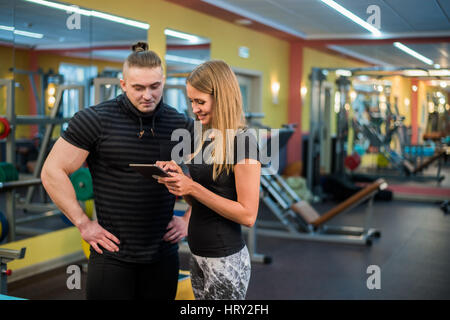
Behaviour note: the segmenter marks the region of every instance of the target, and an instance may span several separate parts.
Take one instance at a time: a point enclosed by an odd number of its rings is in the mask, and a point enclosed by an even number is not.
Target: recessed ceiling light
[[[410,48],[399,42],[394,42],[393,46],[394,45],[397,48],[423,62],[429,65],[433,65],[433,61],[430,59],[413,50]]]
[[[15,28],[10,26],[6,26],[0,25],[0,30],[3,30],[13,32],[14,34],[28,37],[40,39],[43,38],[44,35],[43,34],[31,32],[23,30],[15,29]]]
[[[426,70],[416,69],[407,69],[409,70],[405,70],[402,72],[404,76],[413,77],[428,76],[428,72]]]
[[[367,22],[357,16],[351,12],[334,1],[332,0],[321,0],[321,1],[337,11],[362,27],[371,32],[374,36],[379,37],[383,34],[376,28]]]
[[[247,26],[252,24],[253,22],[251,20],[243,18],[244,19],[239,19],[235,20],[235,23],[240,25]]]
[[[450,76],[450,70],[448,69],[439,69],[437,70],[429,70],[430,77],[431,76],[442,77],[446,77]]]
[[[165,56],[165,60],[167,61],[184,63],[187,64],[198,65],[206,61],[203,60],[190,58],[174,55],[170,55],[166,54]]]
[[[150,24],[139,22],[134,20],[128,19],[113,15],[93,10],[82,9],[75,6],[67,5],[59,3],[49,1],[45,0],[25,0],[25,1],[57,9],[62,10],[68,12],[77,13],[88,17],[92,16],[103,19],[127,25],[146,30],[150,28]]]
[[[200,38],[194,35],[189,34],[182,32],[177,31],[169,29],[165,29],[164,32],[164,34],[169,36],[174,37],[181,39],[187,40],[193,43],[195,43],[200,42]]]

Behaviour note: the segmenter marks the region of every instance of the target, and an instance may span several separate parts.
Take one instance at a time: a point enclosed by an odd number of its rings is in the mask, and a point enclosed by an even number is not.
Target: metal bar
[[[296,202],[302,201],[298,195],[286,182],[281,176],[277,175],[275,175],[275,178],[280,185],[281,185],[285,192],[287,192],[292,199]]]
[[[275,198],[275,199],[281,207],[285,210],[289,209],[289,203],[288,203],[277,193],[269,182],[265,180],[265,179],[262,175],[261,178],[261,184],[270,195]]]
[[[47,149],[50,142],[51,137],[55,124],[47,124],[44,136],[41,145],[33,174],[34,179],[40,177],[41,170],[45,160],[47,153]],[[60,85],[56,93],[56,99],[55,104],[50,114],[50,118],[54,119],[58,117],[57,116],[61,107],[62,101],[62,97],[64,90],[76,89],[79,90],[79,103],[83,103],[81,99],[85,99],[81,92],[83,91],[83,86],[77,85]],[[28,189],[25,201],[26,205],[30,203],[34,193],[35,187],[31,185]],[[83,104],[79,104],[79,109],[83,108]]]
[[[54,230],[45,229],[41,228],[35,228],[29,227],[17,226],[16,229],[16,233],[19,234],[23,235],[32,236],[44,234]]]
[[[32,203],[27,205],[23,203],[17,202],[16,204],[16,208],[22,210],[29,212],[37,212],[50,211],[58,209],[56,205],[52,203],[46,203],[48,204],[42,203]]]
[[[69,121],[72,118],[53,118],[46,116],[39,115],[37,116],[16,116],[16,124],[19,125],[29,125],[36,124],[40,125],[57,124],[61,124]]]
[[[41,101],[39,98],[38,91],[36,85],[34,76],[34,72],[27,72],[28,75],[32,90],[36,105],[37,113],[39,114],[43,114],[43,109],[41,105]],[[41,82],[42,84],[42,81]]]
[[[41,184],[41,179],[31,179],[29,180],[22,180],[6,182],[0,182],[0,191],[18,188],[23,187],[33,186],[36,185]]]
[[[361,227],[351,226],[332,226],[324,225],[319,229],[321,234],[339,234],[358,235],[362,235],[365,231],[366,229]]]
[[[286,208],[290,208],[290,205],[293,201],[292,197],[290,197],[289,193],[285,192],[285,191],[282,185],[272,176],[266,176],[267,181],[274,191],[273,191],[278,197],[282,198],[287,206]]]
[[[19,250],[3,248],[0,248],[0,261],[4,263],[12,261],[16,259],[20,259],[24,258],[26,252],[26,248],[24,247],[23,247]]]
[[[23,224],[31,222],[33,222],[45,219],[51,217],[60,216],[62,215],[61,211],[57,210],[54,210],[50,211],[38,214],[33,214],[26,217],[16,219],[16,225]]]
[[[120,85],[120,80],[117,78],[96,78],[93,80],[94,88],[94,104],[96,105],[102,102],[101,92],[101,86],[108,85]]]
[[[367,245],[367,237],[364,235],[360,236],[340,235],[334,235],[330,234],[325,235],[318,233],[306,233],[292,232],[280,231],[260,229],[258,231],[258,235],[281,238],[285,238],[289,239],[300,240],[315,241],[322,242],[343,243],[348,244]]]
[[[285,229],[284,225],[279,221],[277,220],[266,220],[258,219],[257,222],[256,222],[259,227],[266,228],[272,228]]]
[[[266,264],[271,263],[272,259],[272,258],[263,254],[257,253],[257,240],[256,236],[257,232],[256,222],[255,225],[251,228],[243,227],[242,229],[243,233],[247,233],[247,245],[250,256],[252,262]]]
[[[321,83],[320,76],[321,69],[313,68],[310,78],[311,83],[310,106],[310,131],[308,139],[308,143],[307,178],[307,186],[310,191],[314,193],[314,166],[313,162],[315,153],[314,152],[314,143],[316,131],[316,115],[318,107],[319,102],[320,88]]]
[[[14,80],[8,79],[1,79],[0,83],[6,86],[6,116],[10,124],[11,129],[10,133],[6,139],[6,162],[14,164],[16,159],[15,142],[15,134],[16,122],[15,107],[14,84]],[[8,234],[7,241],[10,242],[15,240],[15,190],[11,190],[6,193],[5,199],[6,203],[5,208],[6,212],[5,213],[8,220],[9,228]]]
[[[281,211],[274,201],[268,197],[263,197],[263,201],[266,206],[270,209],[283,224],[287,229],[291,231],[295,231],[295,227],[286,219],[285,214],[286,211]]]
[[[261,263],[266,263],[271,260],[271,259],[267,257],[263,254],[257,253],[257,245],[256,232],[257,232],[256,228],[256,224],[251,228],[243,228],[244,230],[242,231],[247,232],[247,244],[251,260],[251,261]]]
[[[34,179],[26,180],[22,180],[7,182],[0,182],[0,191],[1,191],[18,188],[21,187],[25,187],[29,186],[40,185],[41,183],[41,179],[36,178]]]
[[[16,194],[14,189],[11,189],[6,192],[5,199],[6,204],[5,205],[6,212],[5,212],[7,220],[8,220],[9,229],[7,239],[8,242],[12,242],[15,241],[16,237],[15,214],[15,194]]]
[[[10,133],[6,139],[6,156],[5,158],[7,162],[14,164],[15,162],[15,156],[16,152],[15,147],[15,134],[16,122],[15,107],[14,84],[14,80],[8,79],[0,79],[0,84],[6,86],[6,116],[10,124],[11,129]]]
[[[6,275],[7,269],[7,264],[2,262],[0,262],[0,294],[5,295],[7,295],[7,273]]]
[[[369,178],[374,179],[382,177],[386,180],[403,181],[415,181],[419,182],[434,181],[440,182],[445,179],[445,176],[441,175],[442,176],[436,176],[414,175],[409,175],[411,176],[392,174],[385,170],[382,170],[384,171],[369,173],[364,173],[356,172],[350,175],[352,175],[358,177],[365,178]]]
[[[374,194],[370,197],[368,205],[366,209],[365,222],[364,226],[364,230],[368,230],[370,228],[372,220],[373,210],[373,203],[375,194]]]

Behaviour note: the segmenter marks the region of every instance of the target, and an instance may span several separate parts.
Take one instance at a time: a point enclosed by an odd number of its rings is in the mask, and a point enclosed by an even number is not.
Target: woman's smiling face
[[[197,117],[197,118],[201,123],[203,125],[209,124],[211,122],[212,116],[213,100],[213,96],[209,94],[200,91],[195,88],[188,83],[187,83],[186,87],[187,95],[191,103],[192,108],[193,112]]]

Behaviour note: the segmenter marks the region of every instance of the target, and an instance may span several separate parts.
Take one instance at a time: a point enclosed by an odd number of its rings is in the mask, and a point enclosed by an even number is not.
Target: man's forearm
[[[62,170],[55,169],[53,170],[47,170],[44,168],[41,175],[42,182],[45,189],[54,203],[67,217],[77,228],[89,219],[84,212],[76,198],[76,194],[68,175]]]

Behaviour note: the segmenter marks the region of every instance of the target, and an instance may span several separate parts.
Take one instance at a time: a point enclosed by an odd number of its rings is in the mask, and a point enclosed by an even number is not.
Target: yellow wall
[[[13,48],[9,47],[0,46],[0,78],[9,79],[13,79],[21,85],[15,88],[15,113],[18,115],[29,114],[28,101],[28,92],[30,92],[30,86],[27,75],[18,74],[14,75],[9,69],[14,67],[18,69],[29,69],[28,64],[29,58],[27,52],[22,50],[17,49],[13,50]],[[6,88],[2,88],[0,91],[0,115],[5,115],[6,111]],[[18,126],[16,132],[16,137],[20,138],[29,136],[29,127],[22,126]]]
[[[105,12],[149,23],[151,27],[148,32],[150,47],[164,57],[166,48],[164,29],[168,28],[208,38],[211,40],[211,59],[223,59],[233,67],[263,72],[263,85],[262,110],[266,115],[264,123],[273,127],[278,127],[282,124],[287,122],[287,115],[289,46],[288,42],[221,20],[162,0],[135,0],[132,5],[126,1],[96,0],[71,0],[72,4]],[[280,83],[279,104],[273,105],[271,95],[271,82],[275,79]],[[238,57],[238,49],[241,45],[250,48],[250,59],[245,59]]]
[[[391,81],[392,85],[392,92],[390,101],[393,108],[394,106],[394,97],[397,97],[398,104],[398,108],[400,115],[405,116],[404,124],[409,127],[412,122],[411,102],[412,90],[412,78],[408,78],[399,76],[394,76],[386,79]],[[423,135],[425,132],[428,115],[428,110],[427,93],[434,91],[432,86],[427,85],[426,81],[419,80],[417,86],[417,122],[419,129],[418,142],[421,143]],[[395,108],[391,110],[395,112]],[[407,103],[409,100],[409,106]]]
[[[390,77],[385,79],[391,81],[392,84],[390,100],[392,110],[395,114],[395,105],[394,107],[395,98],[397,98],[397,104],[398,110],[400,115],[405,116],[404,124],[407,126],[411,125],[411,96],[412,88],[411,79],[399,76]],[[407,104],[409,100],[409,105]]]
[[[427,97],[426,92],[427,94],[427,86],[425,82],[426,81],[419,81],[418,84],[418,110],[417,114],[418,118],[418,125],[419,129],[418,142],[421,143],[424,134],[426,129],[427,116],[428,114]]]
[[[13,79],[13,75],[8,69],[13,66],[13,47],[6,47],[0,46],[0,79]],[[0,114],[4,115],[6,111],[6,88],[2,87],[0,90]]]
[[[307,92],[303,99],[302,110],[302,132],[309,132],[310,120],[309,116],[310,112],[310,101],[311,87],[309,77],[312,67],[329,68],[345,68],[366,67],[369,65],[336,55],[334,55],[309,48],[304,48],[303,55],[303,63],[302,86],[307,88]],[[327,80],[335,89],[336,76],[334,72],[330,72],[327,76]],[[334,133],[336,129],[335,113],[333,112],[331,127],[331,133]],[[334,104],[334,90],[332,96],[333,106]]]

